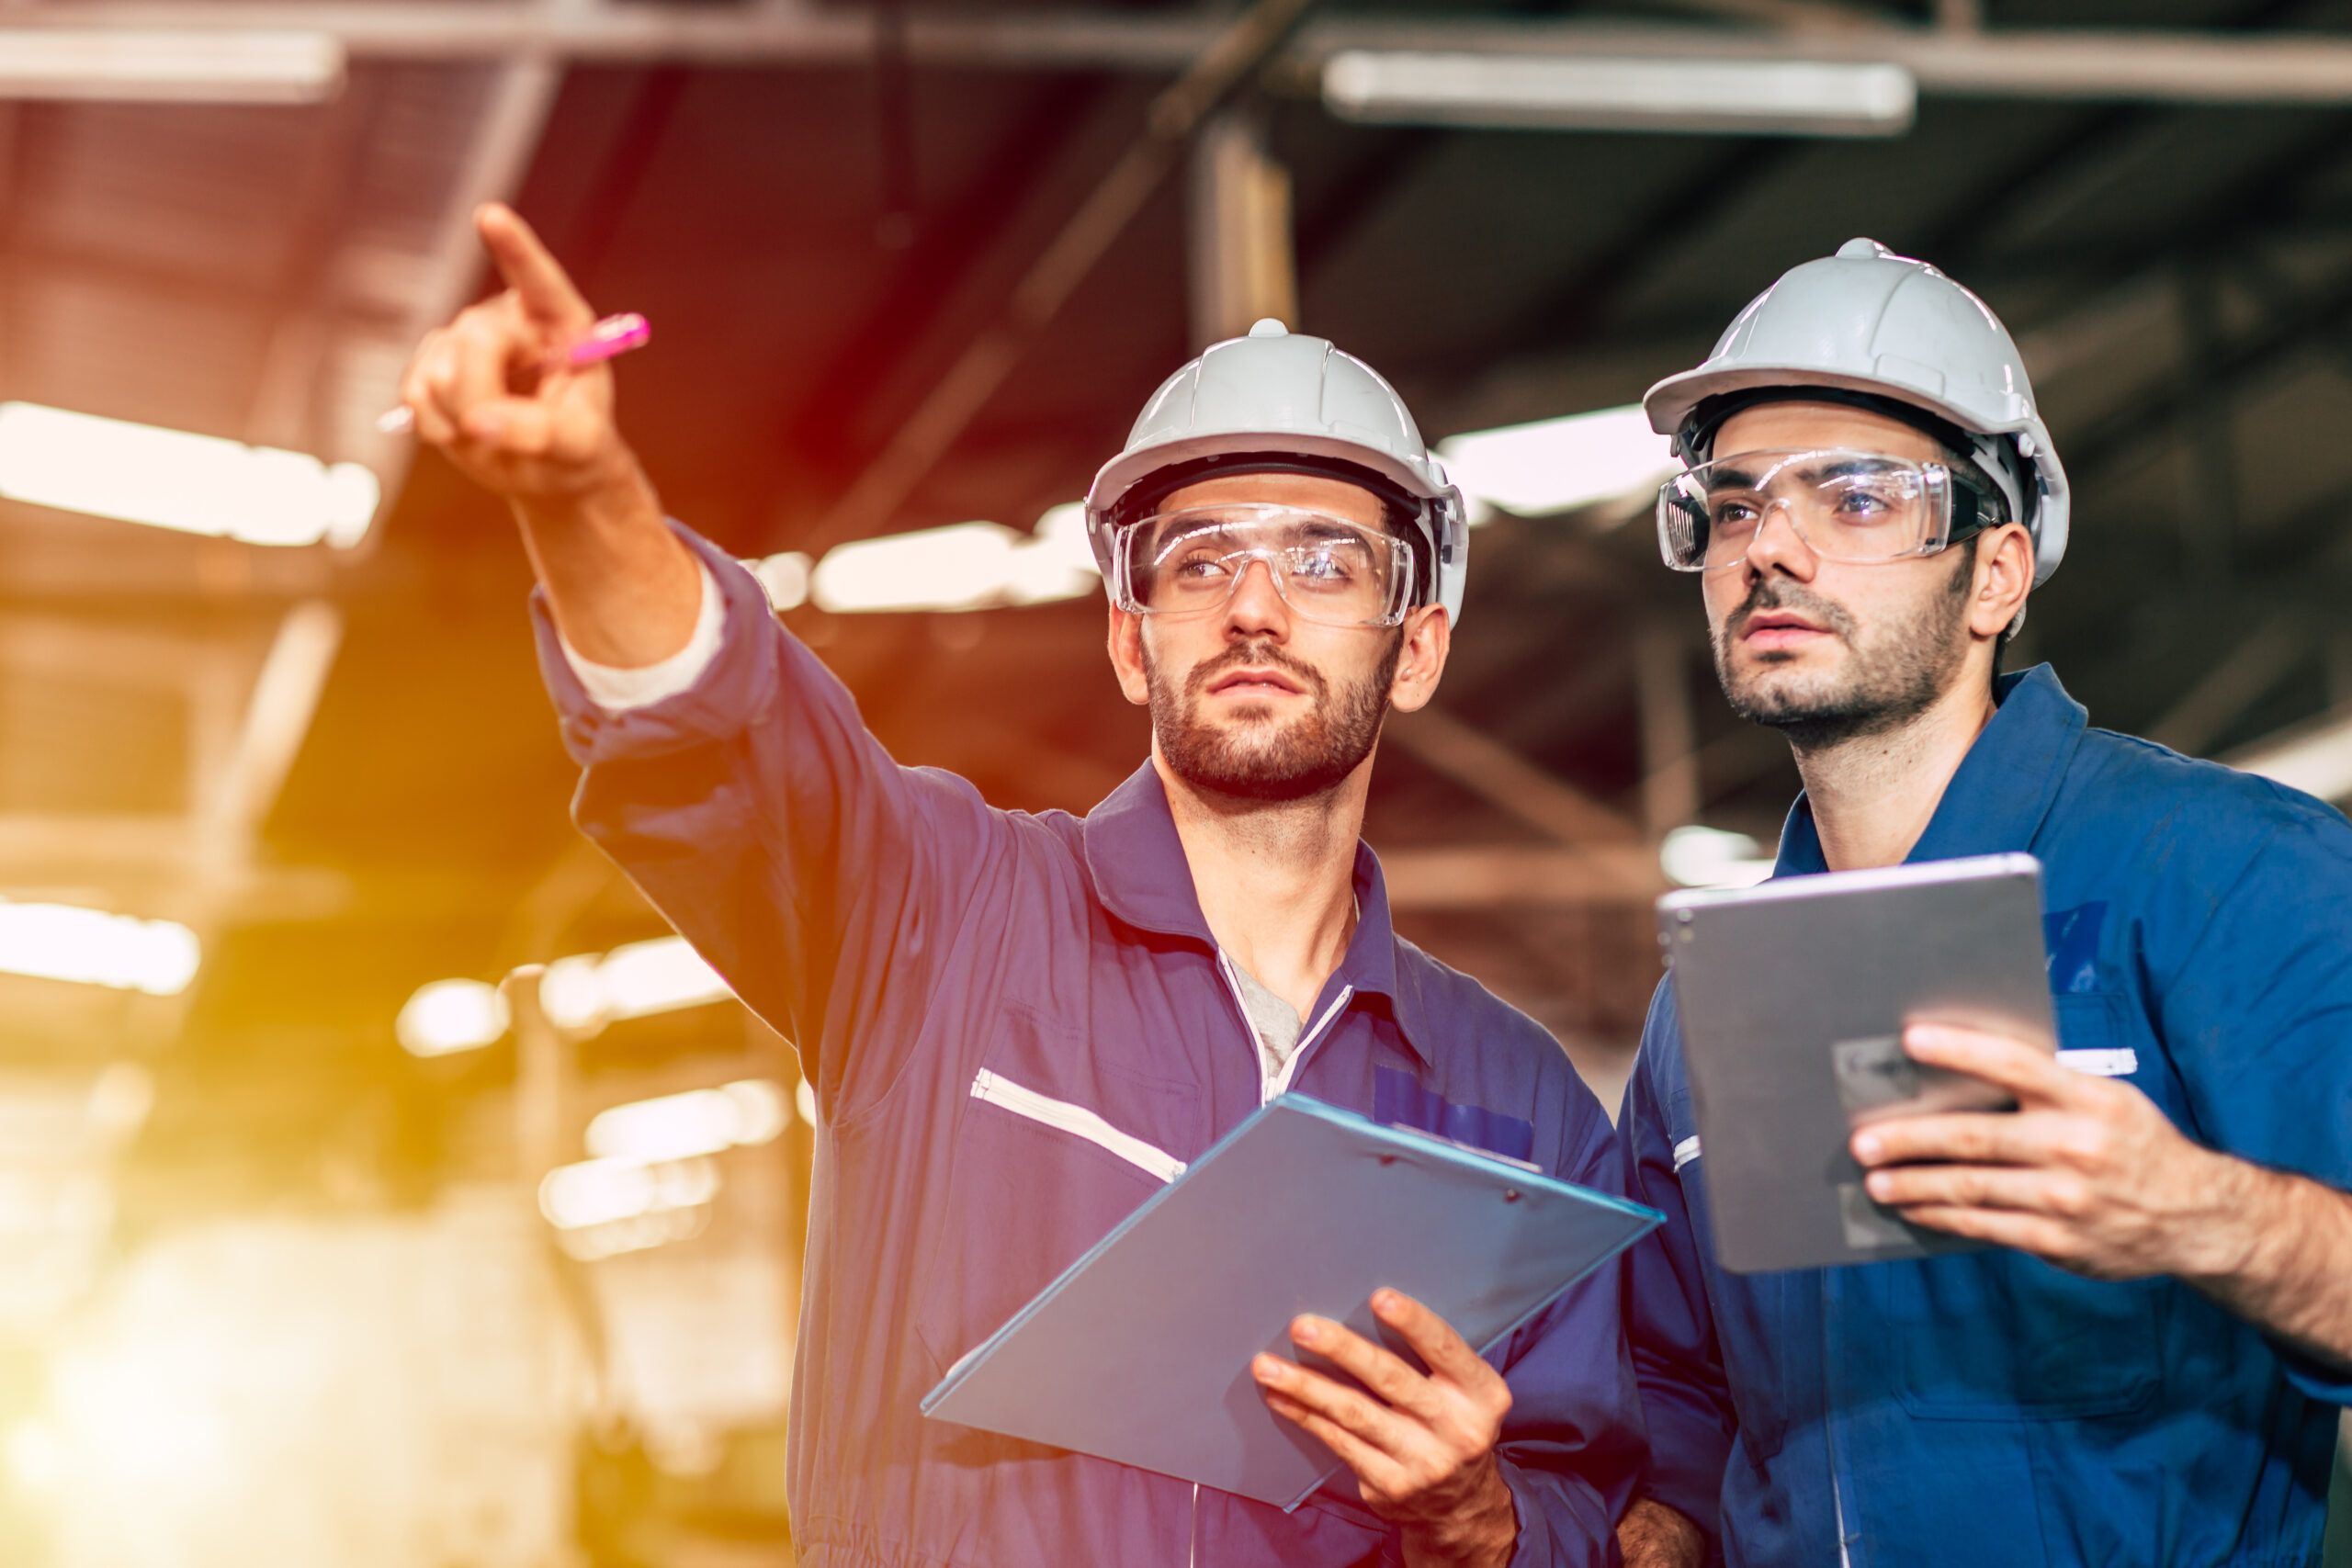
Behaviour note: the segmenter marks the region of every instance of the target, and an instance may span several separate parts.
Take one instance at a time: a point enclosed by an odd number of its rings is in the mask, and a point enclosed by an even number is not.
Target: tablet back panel
[[[1997,1107],[2002,1101],[1975,1080],[1918,1071],[1896,1041],[1906,1021],[1951,1021],[2055,1046],[2041,927],[2038,862],[2027,854],[2007,854],[1782,879],[1745,890],[1674,893],[1658,901],[1661,933],[1677,1002],[1702,1156],[1700,1166],[1718,1260],[1729,1270],[1753,1272],[1972,1250],[1973,1243],[1911,1225],[1868,1200],[1847,1146],[1852,1126],[1877,1114]]]
[[[1437,1311],[1476,1347],[1498,1342],[1589,1271],[1659,1222],[1656,1212],[1289,1094],[1253,1114],[954,1368],[922,1402],[925,1415],[1148,1469],[1284,1507],[1296,1506],[1339,1466],[1329,1449],[1267,1408],[1248,1365],[1261,1351],[1299,1360],[1286,1330],[1301,1312],[1330,1317],[1377,1341],[1386,1336],[1368,1311],[1374,1290],[1392,1286]]]

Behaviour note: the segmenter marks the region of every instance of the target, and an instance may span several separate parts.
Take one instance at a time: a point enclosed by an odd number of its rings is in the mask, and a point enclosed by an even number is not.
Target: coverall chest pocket
[[[1126,1066],[1104,1061],[1081,1032],[1021,1008],[1004,1010],[981,1067],[966,1089],[956,1123],[942,1221],[918,1286],[917,1330],[942,1371],[998,1328],[1184,1168],[1178,1151],[1196,1147],[1197,1091],[1189,1085],[1149,1077]]]
[[[2074,1419],[2130,1415],[2146,1406],[2159,1390],[2159,1316],[2165,1291],[2164,1280],[2113,1282],[2087,1280],[2015,1251],[1993,1250],[1865,1273],[1875,1275],[1900,1357],[1901,1403],[1917,1416],[1962,1419]],[[2159,1077],[2160,1062],[2141,1059],[2116,999],[2102,993],[2054,996],[2063,1059],[2073,1070],[2145,1084]]]

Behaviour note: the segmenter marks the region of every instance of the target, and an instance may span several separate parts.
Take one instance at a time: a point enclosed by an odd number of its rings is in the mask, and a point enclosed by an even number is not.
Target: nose
[[[1743,559],[1744,575],[1749,581],[1769,575],[1781,575],[1809,582],[1815,574],[1819,559],[1797,528],[1793,505],[1783,498],[1769,502]]]
[[[1271,563],[1260,558],[1244,561],[1225,607],[1225,631],[1229,639],[1262,637],[1281,640],[1286,637],[1290,613]]]

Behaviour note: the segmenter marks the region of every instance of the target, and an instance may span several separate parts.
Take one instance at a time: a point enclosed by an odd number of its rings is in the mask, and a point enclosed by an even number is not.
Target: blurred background
[[[1271,314],[1360,354],[1398,384],[1481,506],[1467,610],[1439,709],[1393,728],[1369,813],[1406,933],[1543,1021],[1612,1108],[1657,974],[1647,902],[1666,886],[1756,876],[1797,783],[1779,739],[1735,722],[1715,692],[1692,584],[1659,567],[1645,505],[1666,450],[1625,409],[1781,270],[1862,233],[1937,262],[1984,295],[2018,335],[2079,495],[2070,558],[2036,601],[2012,663],[2050,660],[2095,720],[2345,797],[2352,765],[2352,6],[2327,0],[1671,0],[1218,6],[533,0],[13,0],[0,27],[0,1561],[30,1568],[507,1568],[789,1564],[782,1460],[811,1131],[791,1046],[745,1014],[567,824],[572,781],[532,664],[523,562],[501,509],[376,422],[413,342],[482,288],[469,210],[514,198],[603,310],[647,313],[654,342],[619,367],[623,420],[673,513],[746,558],[901,760],[957,769],[1005,807],[1083,810],[1142,760],[1148,733],[1104,666],[1101,597],[1069,509],[1154,385],[1199,345]]]

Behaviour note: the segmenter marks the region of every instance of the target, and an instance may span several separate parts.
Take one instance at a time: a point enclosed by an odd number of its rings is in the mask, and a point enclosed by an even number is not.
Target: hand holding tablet
[[[1967,1250],[1980,1244],[1912,1224],[1872,1200],[1848,1145],[1857,1128],[1895,1117],[2010,1109],[2015,1100],[1993,1082],[1914,1060],[1901,1040],[1906,1026],[1939,1022],[2009,1037],[2046,1054],[2056,1049],[2041,926],[2040,865],[2030,855],[2007,854],[1781,879],[1744,890],[1673,893],[1658,902],[1660,924],[1681,1022],[1717,1256],[1724,1268],[1747,1273]]]

